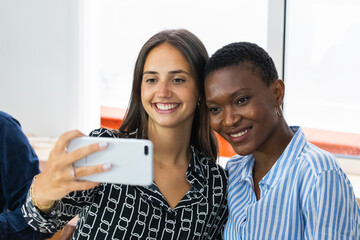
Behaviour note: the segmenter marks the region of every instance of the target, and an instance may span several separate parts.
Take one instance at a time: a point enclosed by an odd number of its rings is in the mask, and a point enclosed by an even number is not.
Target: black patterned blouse
[[[90,190],[73,192],[59,201],[48,215],[41,215],[32,202],[29,194],[23,208],[24,217],[32,227],[41,232],[57,232],[71,219],[79,213],[79,218],[76,230],[72,239],[122,239],[126,240],[139,239],[177,239],[181,240],[194,239],[222,239],[222,231],[228,215],[226,195],[227,191],[227,174],[224,169],[205,157],[197,149],[192,148],[192,158],[185,176],[192,187],[174,209],[172,210],[154,182],[148,186],[137,186],[102,183]],[[118,137],[111,130],[99,129],[92,132],[89,136],[106,137]]]

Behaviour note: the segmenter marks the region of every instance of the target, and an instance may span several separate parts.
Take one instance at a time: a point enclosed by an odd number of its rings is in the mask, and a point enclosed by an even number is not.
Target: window
[[[325,139],[326,146],[332,142],[338,143],[333,150],[350,146],[350,151],[344,151],[336,156],[342,168],[347,174],[354,187],[355,195],[360,197],[360,158],[359,154],[360,127],[359,123],[360,117],[360,30],[360,19],[357,15],[360,11],[360,2],[349,0],[305,0],[301,1],[287,0],[286,26],[285,71],[284,77],[286,88],[284,110],[288,123],[292,125],[299,125],[303,127],[312,129],[309,133],[305,132],[310,141],[316,138]],[[331,152],[319,143],[313,143]],[[321,130],[331,130],[325,132]]]
[[[360,2],[348,0],[306,0],[300,1],[288,0],[286,31],[285,81],[286,85],[285,111],[287,119],[290,124],[300,125],[304,127],[352,133],[360,133],[360,55],[360,19],[358,14],[360,10]]]
[[[98,23],[98,33],[91,36],[99,36],[97,53],[99,57],[98,61],[101,80],[100,85],[101,92],[100,101],[102,106],[126,108],[129,100],[131,88],[133,71],[137,55],[145,41],[158,31],[174,28],[185,28],[191,31],[202,40],[210,54],[226,44],[237,41],[250,41],[255,42],[265,48],[267,43],[267,22],[268,0],[250,1],[229,0],[221,2],[213,0],[201,0],[195,1],[191,0],[175,1],[156,0],[150,1],[145,0],[129,1],[105,0],[97,3],[95,8],[98,14],[92,14],[93,18],[98,18],[94,22]]]

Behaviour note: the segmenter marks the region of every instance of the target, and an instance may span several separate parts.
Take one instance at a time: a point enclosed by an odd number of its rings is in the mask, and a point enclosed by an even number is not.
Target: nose
[[[224,110],[224,114],[223,125],[228,127],[232,127],[236,125],[237,122],[241,120],[241,115],[237,113],[233,109],[229,108],[231,109],[226,109]]]
[[[166,98],[171,97],[172,92],[166,81],[161,81],[158,83],[157,96],[160,97],[164,97]]]

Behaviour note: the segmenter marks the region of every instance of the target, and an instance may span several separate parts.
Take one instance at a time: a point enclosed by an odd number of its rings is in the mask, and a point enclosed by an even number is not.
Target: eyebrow
[[[180,70],[175,70],[171,71],[167,74],[172,75],[173,75],[177,74],[182,73],[189,75],[190,75],[187,71],[179,69]],[[145,71],[144,73],[143,71],[143,75],[147,74],[158,75],[159,73],[155,71]]]
[[[143,75],[147,74],[151,74],[155,75],[159,73],[158,72],[152,71],[146,71],[142,73],[144,74]]]
[[[251,91],[251,89],[249,88],[243,88],[239,89],[236,91],[230,94],[229,98],[232,99],[238,95],[239,94],[241,94],[241,92],[246,91]],[[215,101],[211,99],[207,100],[206,99],[206,103],[214,103]]]
[[[238,90],[234,92],[230,95],[232,98],[238,95],[238,94],[242,94],[240,93],[242,92],[246,91],[244,92],[251,90],[250,88],[240,88],[242,89],[238,89]]]
[[[176,74],[183,73],[189,75],[190,75],[187,71],[183,70],[179,69],[181,70],[178,70],[170,71],[169,74]]]

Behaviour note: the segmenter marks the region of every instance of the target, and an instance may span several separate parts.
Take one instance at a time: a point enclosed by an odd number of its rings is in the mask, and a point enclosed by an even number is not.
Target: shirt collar
[[[206,193],[204,191],[206,190],[205,187],[208,183],[208,180],[205,174],[205,170],[202,161],[212,161],[206,158],[197,150],[192,146],[190,146],[192,156],[186,173],[186,178],[188,182],[192,185],[192,189],[188,192],[175,209],[199,202],[200,201],[205,198]],[[136,186],[142,196],[146,199],[161,207],[165,207],[169,212],[171,209],[166,200],[163,196],[154,182],[148,186]]]
[[[239,180],[247,180],[252,179],[252,172],[255,162],[255,160],[252,154],[251,154],[242,158],[241,163],[237,169],[236,170],[235,175],[240,177]]]
[[[298,157],[302,151],[306,144],[306,138],[303,132],[300,127],[296,126],[292,126],[291,129],[294,133],[294,135],[292,139],[287,146],[279,158],[269,171],[258,184],[266,184],[271,188],[275,186],[283,177],[286,173],[293,165],[297,161]]]
[[[300,127],[292,126],[291,130],[295,133],[292,139],[279,158],[269,171],[258,184],[266,184],[270,188],[276,185],[278,182],[284,175],[287,171],[294,163],[303,149],[306,143],[306,138]],[[241,156],[237,155],[228,161],[234,162],[233,164],[237,165],[235,170],[233,174],[240,181],[247,181],[252,183],[253,175],[252,173],[255,162],[255,160],[252,154],[245,156]]]
[[[204,186],[205,185],[206,185],[208,181],[205,175],[204,167],[201,162],[200,159],[202,160],[204,157],[201,153],[192,146],[190,146],[190,148],[192,155],[186,174],[187,181],[197,190],[201,193],[203,194]],[[206,159],[206,161],[211,161],[210,159]]]

